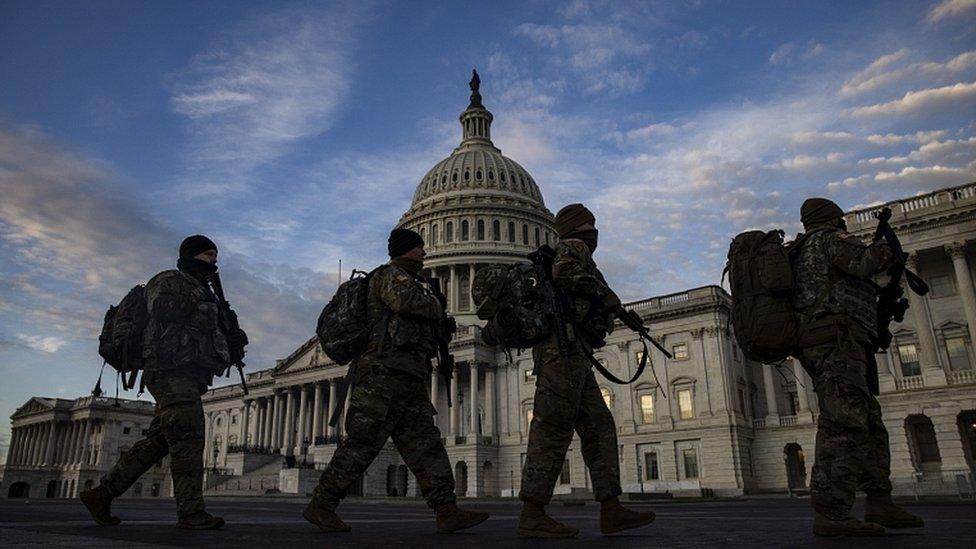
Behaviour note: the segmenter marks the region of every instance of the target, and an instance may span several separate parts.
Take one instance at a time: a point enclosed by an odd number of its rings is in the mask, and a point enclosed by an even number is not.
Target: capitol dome
[[[524,261],[527,254],[543,244],[553,244],[556,238],[552,213],[546,208],[540,190],[532,177],[521,165],[504,155],[491,141],[492,114],[483,106],[479,90],[480,80],[475,71],[470,86],[472,91],[469,106],[459,117],[463,138],[451,155],[433,166],[424,176],[416,188],[410,208],[399,221],[399,227],[415,230],[424,238],[427,255],[425,266],[431,268],[433,276],[441,280],[449,301],[449,312],[459,320],[468,323],[478,323],[470,295],[470,283],[477,268],[485,264]]]

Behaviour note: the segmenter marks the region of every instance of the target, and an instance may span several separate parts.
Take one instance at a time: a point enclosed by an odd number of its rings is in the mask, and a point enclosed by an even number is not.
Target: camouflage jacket
[[[558,241],[555,248],[556,254],[553,265],[553,277],[558,287],[566,293],[574,308],[575,316],[572,320],[578,327],[590,347],[603,346],[603,339],[613,330],[613,318],[607,311],[603,311],[601,305],[604,299],[613,293],[593,260],[590,250],[582,240],[569,238]]]
[[[865,244],[852,234],[833,227],[815,230],[796,239],[800,247],[790,252],[796,286],[793,304],[803,324],[829,315],[843,315],[849,317],[868,332],[869,338],[877,337],[877,289],[869,280],[871,276],[881,272],[892,264],[893,252],[889,245],[883,241],[870,244]]]
[[[219,311],[216,298],[207,286],[189,275],[177,270],[168,270],[158,274],[147,283],[145,290],[149,319],[144,338],[143,356],[146,371],[173,373],[190,377],[202,383],[211,384],[213,376],[226,370],[230,360],[226,338],[220,326]]]
[[[443,309],[439,300],[433,295],[420,276],[411,273],[394,260],[378,269],[370,279],[368,301],[368,315],[375,321],[373,336],[365,354],[377,358],[381,358],[384,365],[423,377],[429,374],[428,359],[436,354],[435,324],[443,316]]]

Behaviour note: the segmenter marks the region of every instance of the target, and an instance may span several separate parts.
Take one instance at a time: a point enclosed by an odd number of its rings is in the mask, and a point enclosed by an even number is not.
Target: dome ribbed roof
[[[496,191],[517,194],[544,207],[544,201],[537,185],[527,171],[516,162],[506,157],[493,147],[475,146],[457,149],[455,153],[439,162],[427,172],[417,187],[412,200],[412,207],[437,195],[460,191],[471,190],[477,192],[486,191]]]

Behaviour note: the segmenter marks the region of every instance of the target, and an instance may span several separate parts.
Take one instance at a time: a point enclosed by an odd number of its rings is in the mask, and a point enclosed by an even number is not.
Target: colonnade
[[[11,435],[11,442],[8,453],[7,464],[21,466],[80,466],[84,464],[91,465],[95,454],[92,450],[92,436],[95,420],[88,418],[61,421],[51,420],[34,423],[13,428]]]

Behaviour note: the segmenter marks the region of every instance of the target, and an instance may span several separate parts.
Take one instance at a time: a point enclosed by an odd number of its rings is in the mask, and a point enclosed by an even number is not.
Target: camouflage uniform
[[[817,510],[832,520],[843,520],[852,508],[856,488],[871,494],[887,494],[891,493],[888,437],[877,398],[877,368],[873,355],[873,339],[877,336],[876,291],[867,281],[869,277],[884,270],[892,263],[893,253],[889,246],[882,242],[865,245],[854,236],[838,229],[828,228],[813,231],[802,238],[799,249],[792,257],[797,286],[794,302],[802,323],[800,361],[813,378],[820,408],[815,459],[811,482],[813,504]]]
[[[370,317],[380,319],[375,326],[373,339],[366,353],[356,361],[357,379],[352,393],[345,427],[348,438],[342,441],[321,477],[312,499],[313,506],[334,510],[349,488],[365,471],[390,437],[409,468],[416,477],[423,496],[431,508],[456,502],[455,485],[450,463],[439,432],[433,421],[433,410],[427,391],[427,381],[430,373],[429,358],[436,352],[433,325],[443,317],[443,308],[415,273],[419,264],[413,266],[408,262],[395,259],[375,273],[370,281],[368,304]]]
[[[150,317],[145,336],[143,380],[156,401],[156,412],[145,437],[121,456],[113,468],[102,478],[101,483],[113,497],[121,496],[143,473],[169,454],[178,515],[181,519],[205,509],[202,493],[203,483],[204,418],[201,397],[215,375],[227,367],[229,360],[225,336],[219,326],[216,299],[205,285],[187,274],[174,270],[161,273],[149,281],[146,287],[146,297]]]
[[[538,367],[538,376],[527,450],[519,499],[543,505],[549,503],[574,431],[580,435],[582,456],[590,472],[596,501],[604,501],[620,495],[618,446],[614,421],[599,389],[587,355],[594,346],[602,345],[602,339],[612,328],[612,319],[598,310],[600,301],[613,294],[592,259],[590,251],[581,240],[565,239],[557,243],[553,274],[557,284],[571,299],[575,308],[575,318],[570,320],[577,325],[577,339],[565,355],[561,352],[555,334],[533,349],[533,357]]]

